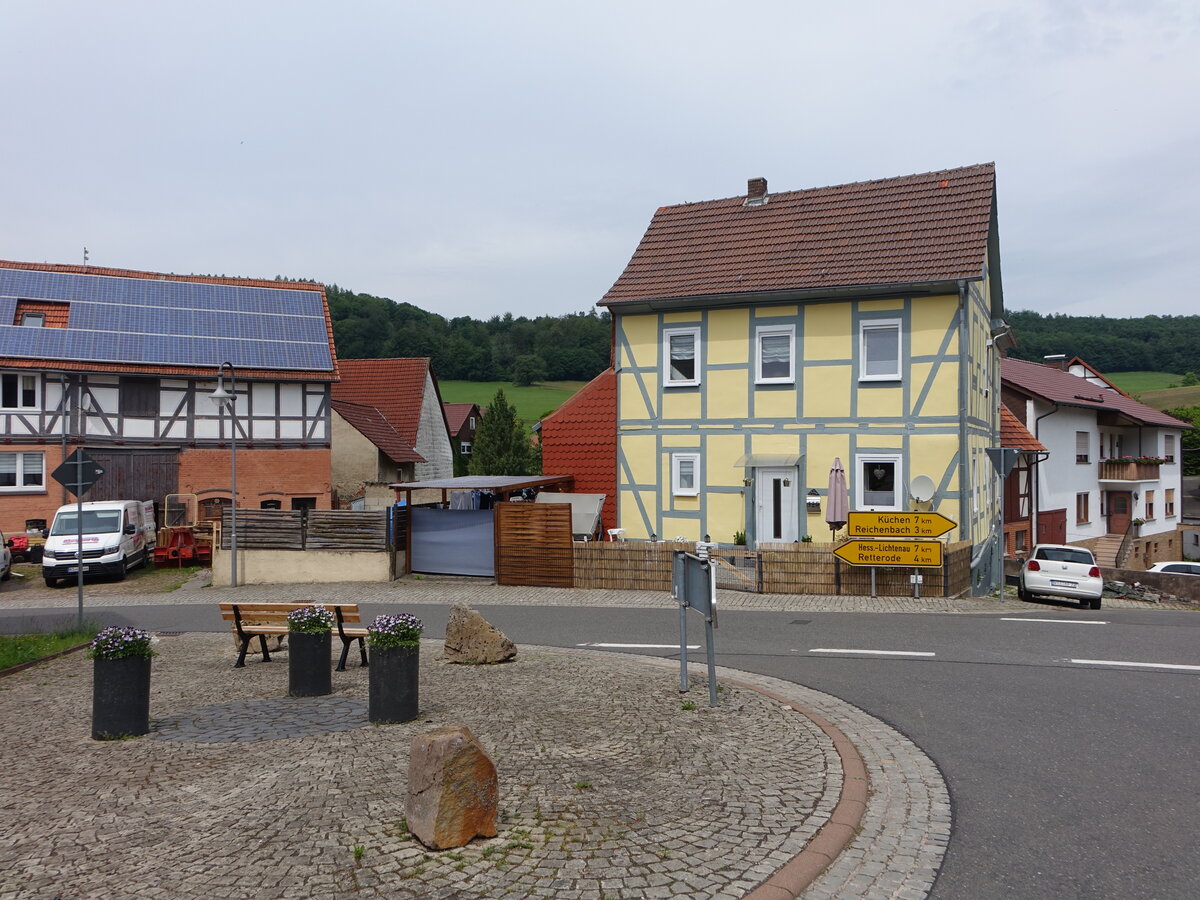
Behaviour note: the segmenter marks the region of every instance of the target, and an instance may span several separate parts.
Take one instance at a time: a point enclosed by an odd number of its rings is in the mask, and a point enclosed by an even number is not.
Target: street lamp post
[[[217,386],[209,398],[221,409],[228,409],[230,417],[231,473],[231,517],[230,540],[231,564],[231,586],[236,587],[238,583],[237,564],[237,537],[236,514],[237,495],[236,438],[236,399],[235,376],[233,364],[226,361],[219,365],[217,375]],[[229,389],[225,388],[225,371],[228,367]]]

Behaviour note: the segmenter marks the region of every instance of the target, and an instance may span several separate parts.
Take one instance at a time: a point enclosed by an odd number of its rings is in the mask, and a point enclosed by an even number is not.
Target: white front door
[[[754,482],[757,512],[756,523],[756,542],[793,542],[799,539],[797,509],[798,481],[795,468],[759,468],[755,470]]]

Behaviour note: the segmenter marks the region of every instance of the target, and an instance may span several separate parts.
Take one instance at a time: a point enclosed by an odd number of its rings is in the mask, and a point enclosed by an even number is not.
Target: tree
[[[473,442],[468,472],[473,475],[525,475],[536,474],[537,465],[530,439],[514,408],[508,404],[502,389],[498,389],[488,408],[483,411]]]
[[[517,386],[529,386],[535,383],[545,381],[547,377],[547,371],[546,366],[541,357],[531,354],[527,354],[517,357],[513,367],[512,376],[513,383]]]
[[[1196,426],[1196,428],[1182,432],[1180,439],[1180,454],[1182,466],[1182,475],[1187,476],[1200,475],[1200,406],[1174,408],[1163,411],[1167,414]]]

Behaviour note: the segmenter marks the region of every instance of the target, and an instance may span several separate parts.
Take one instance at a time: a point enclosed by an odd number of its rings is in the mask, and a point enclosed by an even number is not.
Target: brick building
[[[0,261],[0,471],[0,528],[8,533],[24,531],[27,520],[49,519],[58,506],[75,499],[50,476],[66,456],[81,446],[105,471],[85,499],[153,499],[160,507],[168,494],[193,494],[203,516],[214,517],[231,501],[231,442],[236,440],[239,508],[330,508],[330,386],[339,377],[324,289],[317,284],[153,273],[96,267]],[[218,385],[218,366],[224,366],[225,388],[234,394],[233,413],[209,399]]]

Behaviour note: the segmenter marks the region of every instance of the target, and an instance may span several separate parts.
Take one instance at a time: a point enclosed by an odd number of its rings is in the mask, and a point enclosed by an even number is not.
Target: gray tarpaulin
[[[413,508],[412,513],[410,540],[413,572],[494,577],[494,539],[493,510],[456,510]]]

